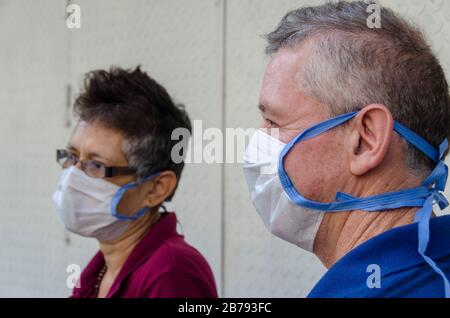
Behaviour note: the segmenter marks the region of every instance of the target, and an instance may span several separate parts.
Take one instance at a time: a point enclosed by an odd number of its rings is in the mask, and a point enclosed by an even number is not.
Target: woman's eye
[[[98,162],[92,162],[93,166],[97,169],[101,169],[103,166],[104,165]]]
[[[67,158],[68,160],[75,161],[77,160],[77,156],[76,155],[72,153],[68,153]]]

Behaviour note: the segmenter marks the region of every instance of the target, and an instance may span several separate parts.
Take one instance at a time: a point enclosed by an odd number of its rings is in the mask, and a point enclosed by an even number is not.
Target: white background
[[[55,149],[65,145],[73,125],[66,102],[67,85],[72,87],[72,100],[78,92],[83,74],[89,70],[117,65],[128,68],[141,64],[144,70],[166,87],[175,100],[185,104],[193,120],[202,119],[204,127],[255,127],[259,120],[256,108],[263,71],[267,60],[263,53],[265,43],[262,35],[272,30],[287,11],[308,4],[318,4],[324,1],[268,0],[76,0],[81,8],[82,29],[68,29],[65,23],[67,2],[59,0],[0,0],[0,297],[65,297],[71,292],[66,286],[66,267],[72,263],[84,266],[96,251],[97,242],[69,234],[63,229],[51,200],[60,172],[55,161]],[[199,249],[211,263],[222,297],[304,297],[325,271],[315,257],[268,234],[251,205],[239,164],[189,164],[186,168],[174,203],[169,207],[177,212],[187,241]],[[423,28],[446,71],[450,72],[450,3],[444,0],[386,1],[381,2],[411,18]]]

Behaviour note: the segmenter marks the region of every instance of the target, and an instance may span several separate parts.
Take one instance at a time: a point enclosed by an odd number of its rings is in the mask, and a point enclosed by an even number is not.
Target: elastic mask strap
[[[415,221],[418,222],[418,252],[429,266],[443,279],[445,297],[450,299],[450,284],[448,279],[445,274],[430,257],[425,254],[427,249],[430,237],[430,221],[432,214],[432,205],[435,201],[439,206],[442,211],[444,209],[450,204],[445,197],[440,191],[444,191],[448,176],[448,166],[443,162],[444,155],[448,147],[448,142],[446,138],[440,145],[437,157],[439,161],[437,165],[430,175],[423,181],[422,185],[434,187],[433,191],[427,199],[422,209],[418,210],[416,214]]]
[[[423,181],[422,185],[427,186],[434,186],[434,188],[440,191],[444,191],[448,176],[448,169],[447,165],[443,161],[444,155],[448,147],[448,141],[446,137],[439,146],[438,151],[429,143],[421,137],[406,127],[399,123],[395,122],[394,125],[394,130],[410,143],[420,150],[437,164],[435,168],[431,174]]]
[[[442,277],[444,284],[444,290],[446,298],[450,298],[450,284],[448,279],[443,272],[432,259],[425,254],[427,249],[430,237],[430,220],[432,213],[432,207],[433,201],[435,201],[444,208],[449,205],[445,198],[440,192],[436,191],[431,194],[427,199],[424,205],[421,209],[417,211],[415,221],[418,222],[418,253],[422,256],[425,261],[436,273]]]
[[[112,200],[111,205],[111,211],[110,211],[112,215],[120,220],[126,221],[127,220],[135,220],[139,218],[151,209],[148,207],[144,207],[138,211],[129,216],[121,214],[117,211],[117,206],[125,193],[127,191],[138,186],[143,183],[149,181],[161,173],[155,173],[143,179],[140,183],[134,182],[129,183],[121,187],[115,194]]]
[[[394,122],[394,130],[410,143],[434,161],[437,165],[430,175],[425,179],[420,187],[396,192],[382,194],[364,198],[358,198],[339,191],[336,195],[336,202],[328,203],[315,202],[302,197],[295,188],[284,168],[284,158],[290,150],[296,143],[312,138],[353,118],[357,112],[353,112],[330,119],[307,129],[289,142],[281,152],[278,167],[279,177],[284,190],[295,203],[302,206],[314,208],[329,212],[359,209],[369,211],[373,211],[406,206],[421,206],[422,208],[417,211],[415,219],[418,224],[418,252],[429,266],[444,280],[445,297],[450,299],[450,286],[449,281],[443,272],[429,256],[425,255],[428,246],[430,235],[430,220],[432,213],[433,202],[437,203],[442,210],[450,204],[440,191],[444,191],[448,176],[448,168],[443,159],[448,146],[448,140],[444,139],[437,150],[431,144],[402,124]]]
[[[421,137],[405,126],[397,122],[394,122],[394,130],[398,133],[405,139],[421,151],[436,163],[439,162],[439,152],[429,143]]]
[[[356,198],[344,193],[337,193],[337,201],[329,203],[323,203],[312,201],[302,197],[298,192],[284,168],[284,159],[293,146],[299,142],[307,140],[333,128],[346,122],[355,116],[358,112],[352,112],[332,118],[308,128],[290,141],[283,149],[280,154],[278,165],[278,172],[281,183],[285,192],[287,193],[291,200],[300,205],[310,208],[314,208],[326,211],[339,211],[355,209],[372,210],[376,210],[378,204],[381,204],[380,208],[396,208],[402,203],[406,206],[418,206],[418,203],[423,203],[428,195],[424,196],[423,193],[417,193],[414,191],[406,191],[406,194],[411,196],[402,202],[390,203],[391,201],[400,199],[400,193],[395,192],[382,194],[377,196],[362,198]],[[427,189],[433,187],[440,191],[444,190],[448,176],[448,168],[442,160],[444,154],[448,147],[448,143],[447,138],[442,142],[437,150],[425,140],[408,128],[399,123],[394,122],[394,130],[438,164],[430,176],[426,178],[422,185]],[[417,196],[412,197],[413,194]]]
[[[291,199],[293,199],[295,195],[298,195],[292,182],[290,178],[286,172],[284,168],[284,159],[287,154],[295,144],[301,141],[307,140],[316,136],[324,132],[342,124],[348,121],[354,117],[358,112],[352,112],[350,113],[344,114],[327,120],[311,127],[305,130],[290,141],[282,150],[279,156],[278,167],[278,173],[279,177],[284,189],[288,194]],[[288,189],[292,189],[293,193],[289,193]]]

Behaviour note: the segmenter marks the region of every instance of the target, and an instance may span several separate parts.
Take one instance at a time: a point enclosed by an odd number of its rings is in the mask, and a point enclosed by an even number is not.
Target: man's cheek
[[[321,183],[321,172],[318,168],[320,164],[320,160],[317,160],[317,149],[313,149],[307,145],[298,144],[290,151],[285,160],[285,169],[298,192],[308,199],[315,199],[320,197],[320,188],[316,186]]]

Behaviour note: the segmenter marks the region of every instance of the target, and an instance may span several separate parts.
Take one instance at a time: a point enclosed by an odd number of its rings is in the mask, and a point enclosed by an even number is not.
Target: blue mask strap
[[[315,202],[301,196],[295,188],[290,178],[284,169],[284,158],[296,143],[307,140],[325,132],[350,120],[358,113],[352,112],[326,120],[307,129],[298,135],[287,144],[280,153],[280,158],[278,166],[279,177],[285,191],[293,202],[300,205],[308,208],[317,209],[329,212],[359,209],[369,211],[375,211],[383,209],[390,209],[407,206],[418,206],[422,207],[426,199],[430,194],[430,190],[425,186],[367,197],[359,198],[340,192],[336,193],[336,201],[328,203]],[[404,138],[416,145],[419,145],[433,159],[437,159],[434,148],[419,136],[400,123],[394,126]],[[444,176],[442,172],[437,171],[440,176]],[[437,175],[431,178],[438,177]]]
[[[112,200],[111,205],[111,211],[110,211],[112,215],[120,220],[135,220],[139,218],[151,209],[147,207],[144,207],[138,211],[133,214],[129,216],[121,214],[117,211],[117,206],[127,190],[138,187],[141,183],[145,182],[149,181],[158,175],[160,173],[155,173],[143,179],[140,183],[134,182],[129,183],[121,187],[115,194]]]
[[[406,139],[410,143],[420,150],[435,162],[437,163],[439,160],[439,152],[430,144],[421,137],[408,128],[397,122],[394,122],[394,130]],[[444,139],[444,144],[446,141]]]
[[[433,260],[425,254],[429,241],[429,225],[432,212],[432,203],[436,201],[441,209],[446,208],[449,204],[445,197],[440,191],[444,191],[448,176],[448,168],[443,159],[448,146],[447,138],[439,146],[437,151],[432,145],[408,128],[397,122],[394,122],[394,130],[410,143],[420,150],[437,164],[434,170],[422,183],[420,187],[362,198],[355,197],[342,192],[336,193],[336,202],[328,203],[322,203],[309,200],[301,196],[295,188],[284,168],[284,159],[287,154],[296,143],[307,140],[346,122],[355,116],[358,112],[351,112],[330,119],[308,128],[290,141],[281,151],[278,166],[279,177],[285,191],[294,203],[305,207],[314,208],[329,212],[359,209],[369,211],[374,211],[409,206],[421,206],[422,208],[417,211],[415,219],[418,224],[418,251],[428,265],[439,275],[443,278],[445,289],[445,297],[450,298],[450,285],[446,276]]]
[[[298,135],[292,140],[287,145],[296,144],[301,137],[301,141],[305,141],[316,136],[325,132],[350,120],[358,113],[356,112],[350,112],[327,120],[320,123],[307,129],[302,133]],[[285,149],[290,147],[285,146]]]
[[[450,284],[448,279],[445,274],[430,257],[425,254],[427,249],[430,237],[430,221],[432,214],[432,205],[435,201],[439,206],[441,210],[446,208],[449,204],[449,203],[441,191],[444,191],[448,176],[448,166],[443,162],[444,155],[448,147],[448,142],[446,138],[439,146],[439,152],[436,156],[439,161],[437,165],[430,175],[423,181],[422,185],[427,186],[434,186],[432,194],[428,197],[423,207],[416,212],[415,220],[418,224],[418,252],[429,266],[443,279],[445,297],[450,299]]]
[[[437,201],[440,206],[448,205],[448,203],[444,196],[440,192],[436,191],[432,195],[428,197],[424,205],[421,209],[417,211],[415,221],[418,222],[418,252],[429,266],[439,275],[443,278],[444,286],[445,298],[450,298],[450,284],[448,279],[443,272],[430,257],[428,257],[425,253],[427,249],[430,237],[430,220],[432,213],[432,207],[433,201]]]

